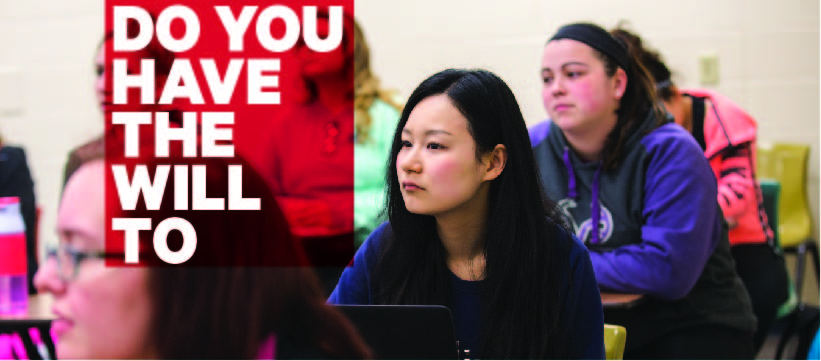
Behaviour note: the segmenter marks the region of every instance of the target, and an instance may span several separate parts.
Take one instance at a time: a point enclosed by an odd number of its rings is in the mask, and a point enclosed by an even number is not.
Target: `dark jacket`
[[[22,213],[26,231],[27,257],[29,292],[31,295],[36,291],[33,285],[33,276],[36,272],[38,267],[35,232],[36,222],[36,200],[34,192],[34,185],[27,161],[25,152],[22,148],[7,146],[1,146],[0,151],[0,197],[18,197],[20,201],[20,208]]]

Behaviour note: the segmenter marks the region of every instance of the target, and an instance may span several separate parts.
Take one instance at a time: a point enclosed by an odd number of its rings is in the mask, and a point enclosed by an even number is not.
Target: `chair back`
[[[774,235],[774,247],[779,254],[783,253],[779,240],[778,232],[779,208],[779,200],[781,189],[779,182],[771,179],[760,179],[760,188],[762,192],[764,209],[767,216],[769,225],[773,231]],[[777,311],[776,318],[780,319],[789,315],[794,311],[798,304],[798,298],[792,281],[790,280],[788,286],[788,298],[784,303],[780,305]],[[789,272],[787,272],[788,277],[789,279]]]
[[[772,229],[774,237],[774,246],[779,254],[783,252],[780,245],[779,230],[779,205],[781,189],[781,185],[777,180],[765,178],[759,178],[759,184],[762,194],[762,203],[766,214],[769,227]]]
[[[795,247],[811,236],[812,224],[809,208],[807,203],[806,188],[807,168],[810,149],[808,145],[802,144],[774,143],[759,143],[757,150],[757,174],[760,179],[765,178],[776,180],[781,184],[781,191],[778,210],[778,240],[782,247],[788,248]],[[771,226],[774,231],[777,229]]]
[[[606,360],[619,360],[623,359],[626,340],[626,329],[622,326],[608,324],[604,324],[604,337]]]

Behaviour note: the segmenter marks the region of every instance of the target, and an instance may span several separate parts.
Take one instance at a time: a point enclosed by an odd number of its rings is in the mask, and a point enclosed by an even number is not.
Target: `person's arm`
[[[384,181],[388,163],[391,153],[394,134],[401,114],[392,106],[380,101],[373,104],[368,111],[371,117],[370,131],[368,141],[356,145],[355,158],[355,193],[354,216],[355,231],[364,233],[372,231],[385,220],[381,213],[384,207],[386,191]],[[356,184],[361,180],[364,185]],[[398,100],[397,105],[402,103]]]
[[[372,300],[370,286],[372,278],[372,272],[378,257],[379,248],[383,239],[388,233],[388,224],[386,223],[376,228],[357,251],[354,257],[353,264],[349,265],[344,271],[336,287],[327,301],[329,304],[343,304],[366,305],[371,304]]]
[[[755,207],[755,203],[757,198],[755,194],[756,190],[752,169],[751,143],[745,143],[737,146],[729,147],[722,152],[717,156],[721,157],[720,167],[716,173],[718,174],[718,201],[726,219],[730,222],[742,214],[750,207]]]
[[[596,276],[602,291],[643,294],[669,300],[679,299],[687,295],[695,284],[720,238],[721,228],[715,178],[698,145],[693,140],[685,141],[672,133],[671,138],[650,139],[646,145],[651,157],[645,176],[643,217],[645,221],[641,229],[642,241],[605,251],[590,251]]]
[[[569,359],[605,359],[605,354],[603,332],[604,323],[601,299],[597,282],[594,272],[589,253],[579,241],[573,235],[574,246],[580,249],[572,264],[573,282],[574,282],[572,302],[568,300],[568,311],[565,315],[565,319],[571,327],[573,347],[569,355]]]

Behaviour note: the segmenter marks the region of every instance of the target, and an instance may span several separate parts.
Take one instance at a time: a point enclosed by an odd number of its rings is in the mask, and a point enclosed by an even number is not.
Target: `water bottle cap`
[[[0,207],[3,207],[7,205],[15,204],[19,204],[19,197],[0,197]]]
[[[5,235],[23,233],[25,232],[25,226],[21,212],[20,205],[18,197],[0,197],[0,235]]]

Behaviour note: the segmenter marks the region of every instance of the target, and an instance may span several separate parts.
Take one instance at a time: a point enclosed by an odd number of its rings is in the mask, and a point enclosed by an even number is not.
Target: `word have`
[[[141,59],[139,72],[129,70],[127,59],[113,59],[113,86],[114,104],[128,104],[127,93],[129,88],[140,89],[140,104],[170,104],[177,98],[188,98],[192,104],[204,104],[204,99],[196,75],[189,59],[176,59],[173,63],[158,101],[155,97],[155,59]],[[278,76],[267,73],[280,71],[280,59],[248,59],[246,68],[247,86],[247,104],[280,104],[280,92],[263,89],[267,88],[275,88],[279,86]],[[230,59],[224,75],[220,75],[215,60],[206,58],[199,61],[206,83],[215,104],[226,104],[230,103],[242,69],[245,63],[245,59]]]

